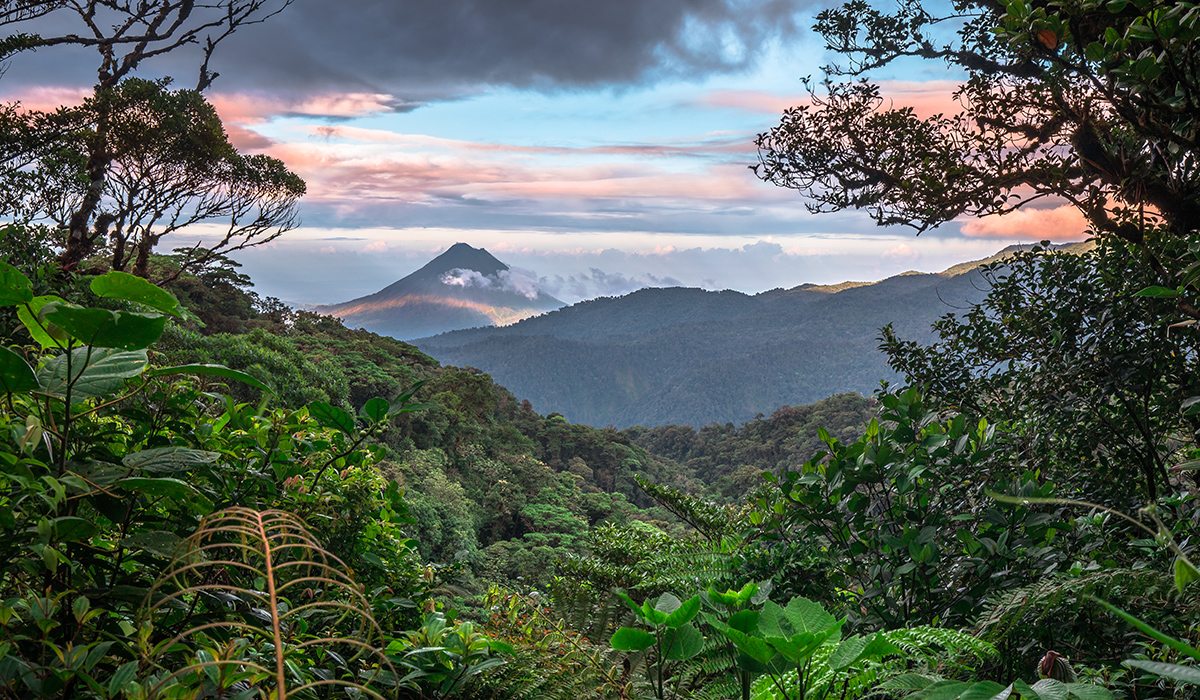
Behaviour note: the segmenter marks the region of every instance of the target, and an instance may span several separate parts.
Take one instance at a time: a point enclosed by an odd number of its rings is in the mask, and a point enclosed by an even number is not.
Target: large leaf
[[[60,328],[82,343],[94,347],[117,348],[127,350],[136,350],[149,347],[160,337],[165,327],[166,317],[156,314],[152,315],[81,307],[70,304],[58,304],[42,314],[42,318]]]
[[[1175,682],[1196,685],[1200,685],[1200,668],[1191,666],[1150,661],[1128,660],[1122,663],[1126,666],[1147,671],[1157,676],[1171,680]]]
[[[90,284],[90,288],[98,297],[116,299],[134,302],[176,317],[182,317],[182,308],[176,297],[171,293],[138,276],[119,271],[111,271],[93,279]]]
[[[613,635],[610,641],[610,645],[614,650],[637,652],[643,651],[655,643],[655,637],[647,631],[629,627],[620,627]]]
[[[38,388],[39,384],[35,373],[22,356],[6,347],[0,346],[0,389],[9,394],[34,390]]]
[[[707,614],[705,618],[711,627],[731,641],[740,653],[761,664],[768,664],[776,657],[776,652],[767,642],[760,638],[729,626],[713,616]]]
[[[121,388],[126,381],[143,373],[147,365],[146,350],[124,351],[108,348],[94,348],[82,347],[71,351],[70,377],[68,373],[67,353],[60,355],[47,362],[38,372],[38,382],[43,393],[62,398],[66,397],[68,383],[73,383],[71,395],[73,401],[80,401],[110,394]]]
[[[674,628],[679,628],[688,623],[698,614],[700,607],[700,596],[695,596],[685,601],[682,601],[677,608],[669,613],[663,622],[667,627]]]
[[[193,486],[179,479],[166,477],[129,477],[118,481],[116,485],[128,491],[153,498],[166,498],[173,501],[189,503],[203,510],[209,510],[213,507],[211,501]]]
[[[324,402],[313,402],[308,405],[309,414],[322,426],[337,429],[347,434],[353,434],[355,429],[355,421],[353,416],[343,409]]]
[[[166,473],[178,471],[201,465],[214,463],[220,457],[219,453],[177,446],[150,449],[128,454],[121,460],[124,465],[135,470],[153,473]]]
[[[251,374],[216,364],[191,364],[157,368],[148,372],[148,376],[163,376],[184,374],[198,376],[223,378],[245,384],[265,392],[271,393],[271,388]]]
[[[387,418],[390,407],[389,401],[378,396],[367,401],[360,410],[360,414],[364,419],[374,422],[378,422]]]
[[[59,304],[66,303],[63,298],[53,295],[35,296],[29,303],[18,307],[18,319],[34,339],[44,349],[60,347],[60,345],[40,320],[39,315],[45,307],[51,304]],[[55,331],[61,336],[58,340],[65,341],[67,336],[60,330]]]
[[[13,306],[27,303],[33,299],[32,285],[29,279],[15,267],[5,261],[0,261],[0,306]]]
[[[702,651],[704,643],[704,639],[700,632],[693,626],[688,623],[680,627],[667,630],[664,635],[663,657],[668,660],[684,660],[692,658]]]

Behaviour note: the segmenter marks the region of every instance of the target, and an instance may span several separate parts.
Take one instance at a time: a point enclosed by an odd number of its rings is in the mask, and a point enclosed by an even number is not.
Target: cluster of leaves
[[[432,688],[445,685],[445,673],[469,678],[495,663],[491,642],[464,626],[417,620],[416,609],[430,582],[405,531],[410,521],[399,490],[377,467],[386,450],[377,440],[396,417],[419,409],[410,390],[392,399],[368,399],[356,413],[322,401],[293,410],[240,403],[221,391],[227,382],[237,382],[265,392],[269,387],[251,374],[215,364],[161,365],[152,361],[152,347],[170,320],[188,315],[172,294],[138,277],[115,271],[90,279],[90,306],[34,293],[32,281],[5,262],[0,265],[0,304],[13,310],[27,335],[21,346],[0,348],[0,536],[6,566],[0,574],[0,686],[5,693],[43,697],[137,697],[184,692],[183,688],[259,688],[331,683],[340,678],[356,686]],[[351,670],[366,651],[382,646],[396,639],[395,659],[380,652],[365,672]],[[346,627],[348,611],[362,615],[368,626]],[[316,631],[327,622],[342,631],[332,636]],[[448,658],[426,649],[422,642],[438,643]],[[354,652],[332,650],[334,636]],[[285,655],[279,643],[284,636],[291,646]],[[287,512],[304,513],[306,525]]]

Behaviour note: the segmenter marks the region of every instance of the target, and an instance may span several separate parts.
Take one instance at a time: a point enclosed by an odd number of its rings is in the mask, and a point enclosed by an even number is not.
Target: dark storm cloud
[[[752,64],[761,46],[775,36],[788,36],[798,29],[796,13],[811,0],[384,0],[296,0],[292,6],[264,24],[244,28],[223,45],[213,66],[222,74],[215,88],[306,92],[314,90],[367,91],[393,94],[407,107],[414,101],[450,98],[475,91],[484,84],[552,88],[624,84],[658,76],[684,73],[694,75],[737,69]],[[44,83],[87,80],[90,62],[78,50],[47,50],[38,55],[19,57],[5,81]],[[174,74],[183,85],[193,81],[195,58],[178,51],[148,66],[153,72]]]

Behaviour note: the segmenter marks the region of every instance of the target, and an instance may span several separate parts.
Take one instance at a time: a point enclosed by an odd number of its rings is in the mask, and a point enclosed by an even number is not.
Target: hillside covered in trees
[[[988,287],[977,268],[1020,249],[1015,247],[979,263],[959,265],[941,274],[910,273],[875,282],[825,286],[807,285],[755,294],[687,288],[648,288],[621,297],[593,299],[507,326],[457,331],[415,341],[423,350],[448,363],[481,368],[541,410],[559,412],[576,422],[618,426],[741,422],[790,404],[815,401],[838,392],[873,393],[882,381],[898,377],[879,348],[880,329],[890,325],[899,335],[923,342],[931,339],[930,327],[938,318],[981,301]]]
[[[22,53],[93,57],[96,83],[79,103],[48,110],[12,104],[0,111],[0,607],[0,698],[299,698],[771,700],[1189,700],[1200,687],[1200,501],[1200,122],[1200,12],[1187,2],[962,3],[944,10],[908,0],[886,10],[858,0],[817,13],[814,30],[837,56],[810,97],[758,138],[759,178],[799,192],[813,212],[860,210],[883,224],[928,229],[1055,202],[1084,216],[1095,244],[1065,251],[1041,244],[978,267],[978,299],[924,328],[880,327],[877,341],[893,381],[869,397],[843,393],[735,423],[599,429],[539,411],[480,371],[440,363],[415,347],[257,296],[232,255],[291,232],[306,184],[277,157],[239,152],[204,92],[218,76],[210,60],[228,37],[296,8],[260,0],[0,3],[0,59]],[[884,101],[874,77],[910,60],[959,72],[958,113],[925,115]],[[195,70],[195,90],[141,76],[144,62],[166,54]],[[749,336],[727,373],[763,362]],[[200,225],[209,237],[171,252],[164,243]],[[628,325],[653,338],[656,317],[629,313]],[[698,318],[737,298],[717,295],[694,305]],[[817,305],[807,290],[772,313]],[[719,339],[726,321],[713,315],[707,327]]]

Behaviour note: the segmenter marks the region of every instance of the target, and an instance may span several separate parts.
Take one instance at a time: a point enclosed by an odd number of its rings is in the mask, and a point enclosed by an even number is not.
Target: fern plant
[[[336,687],[374,698],[394,693],[402,681],[393,662],[377,647],[383,635],[372,615],[370,602],[347,573],[345,565],[317,542],[301,519],[286,512],[233,507],[208,515],[148,594],[141,613],[142,625],[139,636],[145,664],[157,671],[147,686],[149,697],[222,696],[235,690],[239,696],[284,699]]]

